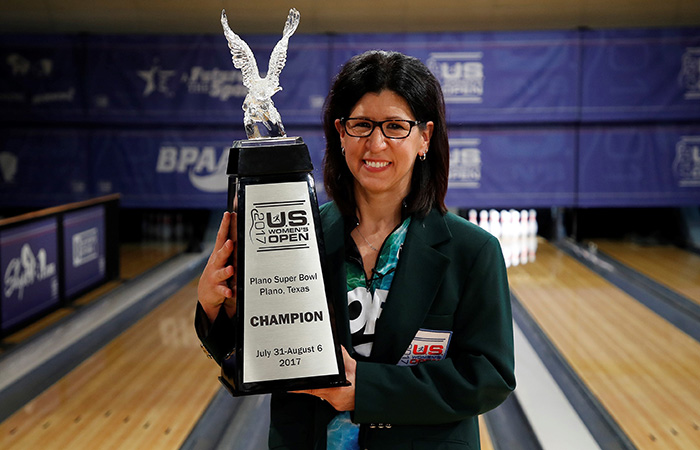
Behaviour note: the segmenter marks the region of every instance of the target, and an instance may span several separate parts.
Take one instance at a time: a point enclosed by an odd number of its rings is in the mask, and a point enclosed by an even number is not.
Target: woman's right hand
[[[236,229],[236,213],[225,212],[218,230],[214,247],[198,283],[198,299],[211,323],[215,320],[221,307],[225,307],[228,316],[232,318],[236,310],[236,301],[234,292],[229,286],[228,280],[231,279],[231,285],[236,286],[235,267],[228,264],[229,257],[233,254],[237,242]],[[228,235],[233,236],[230,240]]]

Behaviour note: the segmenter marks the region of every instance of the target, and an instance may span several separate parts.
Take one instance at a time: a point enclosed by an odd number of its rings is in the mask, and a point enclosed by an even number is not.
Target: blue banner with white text
[[[105,209],[104,205],[98,205],[93,207],[65,213],[63,217],[63,251],[64,297],[69,298],[101,282],[106,278],[106,236]]]
[[[83,55],[81,41],[77,36],[47,35],[35,35],[19,36],[5,35],[0,37],[0,119],[7,122],[26,121],[69,121],[84,120],[85,116],[83,93],[84,74],[82,70]]]
[[[122,207],[199,208],[225,209],[226,205],[228,184],[226,172],[229,150],[235,138],[242,139],[240,132],[230,131],[203,132],[193,131],[159,130],[158,131],[96,132],[93,137],[93,165],[91,169],[95,195],[105,195],[119,192]],[[323,138],[318,130],[300,133],[309,148],[315,170],[314,174],[318,189],[322,191],[321,163],[324,149]],[[296,131],[290,128],[290,135]]]
[[[243,117],[242,104],[247,92],[240,69],[234,68],[226,40],[223,35],[196,35],[192,36],[93,36],[87,46],[87,57],[90,63],[86,72],[88,99],[88,115],[91,120],[102,122],[181,124],[221,124],[229,126],[242,126]],[[320,123],[321,108],[328,89],[328,45],[326,36],[297,35],[291,38],[286,64],[280,76],[281,91],[272,98],[285,124]],[[280,37],[264,35],[244,37],[254,54],[262,77],[266,74],[269,56]]]
[[[31,317],[39,314],[57,305],[60,300],[59,291],[57,217],[52,217],[0,230],[0,311],[0,331],[4,331]]]
[[[450,136],[450,181],[446,203],[451,206],[480,208],[523,207],[687,206],[700,204],[700,124],[700,28],[655,29],[310,35],[296,34],[290,39],[288,57],[279,81],[283,89],[272,97],[290,136],[302,136],[310,149],[320,202],[327,200],[323,190],[322,164],[325,141],[321,124],[322,108],[333,76],[350,57],[370,49],[396,50],[421,59],[440,81],[445,96]],[[50,206],[121,192],[123,208],[224,208],[226,199],[225,163],[233,140],[244,139],[242,103],[247,92],[239,69],[234,68],[226,40],[217,28],[211,35],[0,35],[0,208],[34,208]],[[280,34],[243,36],[253,51],[261,76],[265,76],[269,57]]]
[[[18,129],[6,130],[0,134],[0,207],[39,207],[52,206],[91,198],[89,178],[91,172],[90,159],[89,134],[86,130],[70,129],[59,130],[51,129]]]
[[[696,206],[700,204],[700,126],[650,126],[584,129],[580,131],[578,206],[588,207],[639,206]]]
[[[446,201],[448,206],[467,208],[495,208],[508,207],[523,208],[557,206],[573,206],[575,201],[575,158],[574,149],[576,134],[573,128],[556,129],[513,129],[454,131],[450,135],[450,166],[448,190]]]
[[[296,35],[290,40],[287,63],[281,74],[282,91],[272,97],[285,122],[291,125],[318,125],[331,78],[348,58],[369,49],[398,50],[419,58],[427,64],[440,81],[446,98],[449,121],[454,124],[630,121],[639,120],[687,120],[700,118],[700,28],[513,32]],[[119,36],[115,35],[0,36],[0,117],[12,121],[88,121],[100,123],[205,124],[236,126],[243,120],[241,106],[246,92],[240,70],[234,68],[224,36],[214,35]],[[244,36],[253,52],[262,76],[266,73],[269,55],[280,37],[275,35]]]
[[[583,122],[595,122],[617,120],[679,120],[700,119],[700,29],[647,29],[643,30],[614,30],[588,31],[583,33],[582,88],[581,108]]]
[[[120,193],[122,207],[207,208],[225,207],[227,187],[226,168],[232,133],[206,133],[170,131],[135,131],[121,132],[101,131],[95,133],[92,138],[93,156],[93,188],[98,195]]]
[[[333,41],[333,73],[352,56],[368,50],[380,49],[398,51],[421,59],[440,81],[445,98],[449,123],[566,122],[576,120],[578,112],[578,35],[574,32],[557,32],[517,33],[496,32],[480,33],[393,34],[381,35],[339,35]]]

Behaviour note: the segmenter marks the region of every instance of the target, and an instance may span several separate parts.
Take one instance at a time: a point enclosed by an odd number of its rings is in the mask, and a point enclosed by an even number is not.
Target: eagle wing
[[[222,10],[221,21],[231,54],[234,67],[241,70],[243,78],[243,83],[249,90],[255,84],[260,81],[260,75],[254,55],[250,48],[238,35],[233,32],[229,26],[225,10]]]
[[[268,72],[266,79],[271,86],[279,86],[279,76],[286,63],[288,43],[290,37],[297,29],[300,19],[300,14],[296,9],[292,8],[289,12],[288,17],[283,32],[283,36],[274,48],[271,54],[268,66]]]

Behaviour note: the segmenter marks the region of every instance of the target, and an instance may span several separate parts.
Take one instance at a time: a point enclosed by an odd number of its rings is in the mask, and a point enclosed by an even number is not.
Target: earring
[[[344,158],[345,154],[345,148],[341,146],[341,152]]]
[[[423,153],[419,156],[420,161],[424,161],[426,160],[427,152],[427,151]]]

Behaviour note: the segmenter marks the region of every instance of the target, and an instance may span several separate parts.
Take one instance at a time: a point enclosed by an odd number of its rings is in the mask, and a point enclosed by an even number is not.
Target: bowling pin
[[[511,237],[510,218],[510,213],[505,210],[500,211],[501,225],[501,246],[506,267],[510,267],[511,263],[511,251],[510,244],[512,236]]]
[[[501,230],[500,217],[499,212],[492,208],[489,212],[489,230],[496,238],[500,239],[501,235]]]
[[[468,218],[469,222],[474,223],[472,224],[478,225],[477,215],[477,211],[474,209],[470,209],[468,213]]]
[[[489,214],[487,210],[481,210],[479,214],[479,226],[483,229],[487,231],[489,231]]]
[[[529,235],[534,236],[536,236],[538,232],[538,226],[536,214],[536,210],[532,209],[530,209],[529,214],[529,224],[528,231]]]
[[[512,235],[517,236],[521,234],[520,212],[516,210],[510,210],[512,228],[511,231]]]
[[[511,223],[511,238],[510,242],[511,252],[511,266],[517,266],[520,262],[520,252],[521,248],[520,244],[520,240],[522,236],[521,233],[520,212],[514,209],[510,211]]]
[[[529,211],[524,209],[520,211],[520,224],[521,230],[520,234],[524,236],[528,236],[529,222]]]

